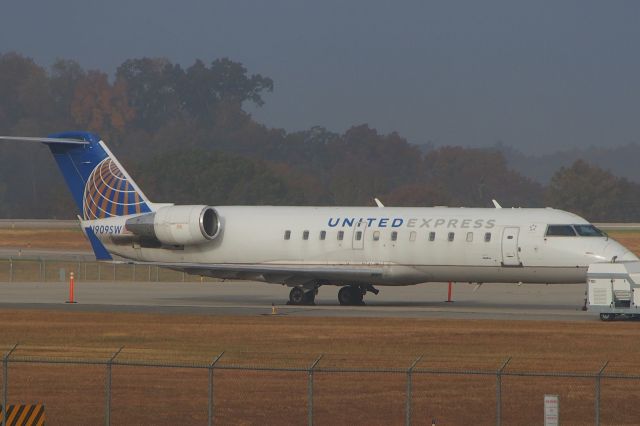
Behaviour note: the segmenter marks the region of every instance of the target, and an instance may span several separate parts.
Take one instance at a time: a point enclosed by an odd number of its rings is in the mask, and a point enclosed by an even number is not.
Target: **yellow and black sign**
[[[45,414],[44,405],[40,404],[25,404],[23,405],[9,405],[6,415],[6,426],[31,426],[35,425],[39,426],[45,424]],[[0,426],[5,426],[4,419],[3,407],[0,405]]]

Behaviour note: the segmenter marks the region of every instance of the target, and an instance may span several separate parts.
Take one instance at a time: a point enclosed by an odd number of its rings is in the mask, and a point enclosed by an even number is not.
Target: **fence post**
[[[135,282],[136,280],[136,265],[134,262],[132,265],[132,282]]]
[[[322,354],[313,362],[308,370],[308,425],[311,426],[313,425],[313,394],[314,374],[314,370],[324,355]]]
[[[110,426],[111,404],[111,388],[112,382],[111,377],[112,365],[114,361],[119,354],[123,350],[124,346],[121,346],[110,358],[107,362],[106,367],[105,395],[105,425]]]
[[[12,282],[13,280],[13,261],[11,257],[9,257],[9,282]]]
[[[600,425],[600,408],[601,386],[601,377],[609,362],[607,360],[598,372],[596,376],[595,391],[595,425],[598,426]]]
[[[216,363],[219,361],[224,354],[224,351],[218,355],[211,363],[208,368],[209,377],[208,380],[208,426],[213,426],[214,410],[214,404],[213,397],[214,399],[213,390],[214,392],[213,383],[213,374]]]
[[[99,262],[97,262],[97,268],[98,266],[97,273],[97,281],[100,282],[101,280],[101,263]]]
[[[496,381],[497,379],[496,386],[496,424],[499,426],[501,425],[501,405],[502,400],[501,395],[502,394],[501,389],[502,385],[501,381],[502,373],[512,358],[510,356],[502,365],[496,373]]]
[[[113,282],[117,281],[116,280],[116,263],[113,263]]]
[[[410,366],[407,371],[407,386],[406,395],[405,418],[405,425],[410,426],[412,419],[412,373],[417,364],[420,362],[424,355],[420,355]]]
[[[2,414],[2,426],[7,424],[6,420],[7,420],[6,416],[8,403],[8,368],[9,358],[16,348],[17,348],[18,344],[16,343],[3,357],[3,391]]]

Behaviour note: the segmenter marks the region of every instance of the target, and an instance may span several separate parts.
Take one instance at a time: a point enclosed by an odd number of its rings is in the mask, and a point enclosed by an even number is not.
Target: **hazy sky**
[[[111,73],[128,57],[163,56],[188,67],[198,57],[208,62],[223,55],[246,65],[250,71],[274,78],[275,91],[266,97],[265,107],[251,111],[259,122],[293,131],[320,125],[339,132],[355,124],[367,123],[384,132],[396,131],[412,142],[484,146],[500,141],[528,152],[551,151],[562,146],[617,145],[640,141],[640,1],[591,1],[486,1],[340,1],[266,0],[260,1],[92,0],[3,0],[0,16],[0,52],[14,50],[34,58],[40,64],[49,66],[56,57],[75,59],[86,68],[99,68]]]

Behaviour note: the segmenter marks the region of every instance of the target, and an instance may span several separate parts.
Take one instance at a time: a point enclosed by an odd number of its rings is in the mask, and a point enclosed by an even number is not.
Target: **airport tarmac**
[[[321,287],[314,306],[287,306],[289,289],[283,286],[242,281],[227,281],[218,283],[77,282],[75,288],[76,304],[68,304],[68,283],[0,283],[0,309],[48,309],[72,311],[132,312],[184,314],[239,315],[272,315],[272,303],[277,307],[278,315],[322,317],[380,317],[466,319],[599,321],[598,315],[582,311],[584,301],[585,285],[525,285],[486,283],[476,290],[476,286],[465,283],[453,283],[453,302],[447,303],[447,283],[434,283],[403,287],[380,287],[380,295],[367,294],[365,298],[366,306],[340,306],[337,300],[338,287],[330,286]]]

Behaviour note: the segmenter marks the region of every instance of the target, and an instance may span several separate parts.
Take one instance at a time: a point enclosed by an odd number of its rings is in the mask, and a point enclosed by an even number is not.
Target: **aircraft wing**
[[[37,142],[48,144],[55,144],[78,145],[89,145],[89,142],[83,140],[75,139],[62,138],[40,137],[31,137],[9,136],[0,136],[0,140],[9,141]]]
[[[143,262],[136,262],[136,264],[159,266],[182,271],[193,274],[229,279],[240,279],[257,280],[280,283],[291,285],[301,285],[311,281],[324,280],[342,282],[356,282],[369,283],[372,277],[380,277],[383,273],[382,266],[331,265],[303,264],[230,264]]]

